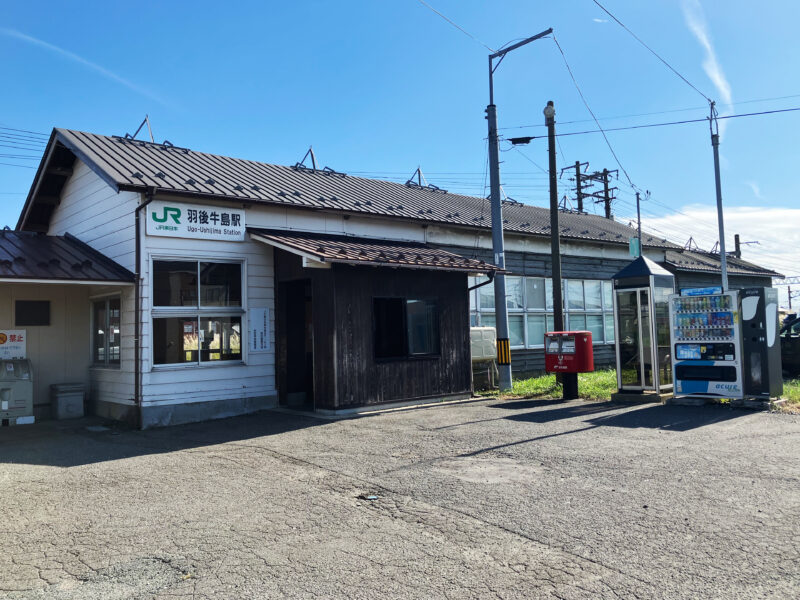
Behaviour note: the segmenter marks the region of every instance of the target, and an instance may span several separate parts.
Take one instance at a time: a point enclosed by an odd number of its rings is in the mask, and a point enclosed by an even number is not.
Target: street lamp
[[[512,386],[510,348],[504,269],[505,264],[502,208],[500,187],[499,149],[497,127],[497,116],[493,90],[493,74],[507,53],[552,33],[552,28],[489,55],[489,104],[486,110],[488,125],[488,146],[490,169],[490,190],[492,227],[493,259],[495,265],[499,270],[494,279],[497,343],[497,358],[499,374],[499,387],[501,391],[510,390]],[[497,66],[493,63],[498,58]]]

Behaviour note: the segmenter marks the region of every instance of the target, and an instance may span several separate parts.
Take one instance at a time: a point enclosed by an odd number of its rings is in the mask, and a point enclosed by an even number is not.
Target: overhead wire
[[[423,0],[418,0],[418,2],[436,14],[457,29],[494,54],[496,51],[463,28]]]
[[[619,25],[660,61],[671,71],[678,77],[704,98],[707,102],[711,103],[712,100],[680,73],[668,62],[656,52],[632,31],[626,26],[613,14],[607,9],[597,0],[591,0]]]

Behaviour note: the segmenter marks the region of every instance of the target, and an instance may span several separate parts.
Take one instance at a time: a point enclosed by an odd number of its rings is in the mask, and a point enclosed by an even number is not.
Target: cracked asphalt
[[[0,429],[0,598],[71,599],[308,598],[797,598],[800,591],[800,416],[711,407],[622,406],[605,403],[490,400],[391,412],[338,421],[274,412],[161,430],[87,429],[91,419]]]

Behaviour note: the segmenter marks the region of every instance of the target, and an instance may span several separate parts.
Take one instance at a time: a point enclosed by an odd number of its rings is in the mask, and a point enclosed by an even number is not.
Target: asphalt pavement
[[[0,598],[104,599],[278,598],[794,598],[800,596],[800,416],[715,407],[623,406],[608,403],[486,400],[332,420],[269,411],[222,421],[140,432],[92,419],[0,428]]]

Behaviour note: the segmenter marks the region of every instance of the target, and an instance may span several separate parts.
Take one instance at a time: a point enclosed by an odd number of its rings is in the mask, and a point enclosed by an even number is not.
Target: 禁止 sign
[[[255,353],[268,351],[270,345],[269,312],[269,308],[251,308],[248,310],[249,316],[249,351]]]
[[[0,359],[9,359],[26,358],[26,330],[0,330]]]
[[[245,211],[233,208],[160,201],[153,201],[147,206],[146,231],[148,235],[155,236],[228,241],[243,241],[245,237]]]

